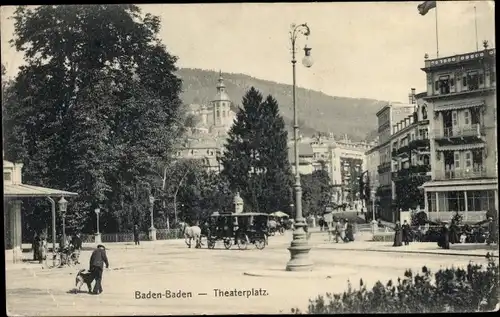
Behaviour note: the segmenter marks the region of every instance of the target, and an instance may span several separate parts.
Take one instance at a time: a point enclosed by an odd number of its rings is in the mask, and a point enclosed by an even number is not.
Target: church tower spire
[[[226,87],[224,83],[222,74],[221,69],[219,72],[219,76],[218,83],[216,87],[217,87],[217,91],[218,93],[225,92],[225,89]]]

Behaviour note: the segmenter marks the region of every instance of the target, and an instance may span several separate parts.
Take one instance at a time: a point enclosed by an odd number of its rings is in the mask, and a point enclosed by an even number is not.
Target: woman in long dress
[[[401,225],[399,221],[397,221],[396,224],[394,237],[394,241],[393,246],[395,247],[402,246],[402,229]]]

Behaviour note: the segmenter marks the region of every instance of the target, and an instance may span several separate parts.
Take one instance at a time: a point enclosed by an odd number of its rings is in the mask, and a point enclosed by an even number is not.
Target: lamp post
[[[295,46],[298,35],[301,34],[307,37],[311,33],[309,28],[306,23],[298,25],[292,24],[290,33],[290,37],[292,48],[292,61],[291,59],[293,74],[293,99],[294,121],[294,139],[295,173],[295,182],[294,186],[295,192],[295,226],[293,234],[293,238],[291,245],[288,249],[291,257],[286,266],[286,271],[312,271],[313,264],[309,257],[310,246],[308,244],[307,235],[305,229],[306,224],[302,214],[302,193],[299,169],[299,138],[298,113],[296,105],[296,69]],[[312,66],[312,60],[310,56],[311,47],[310,49],[306,45],[304,49],[305,55],[302,61],[304,66],[308,68]]]
[[[154,207],[154,203],[155,199],[154,196],[150,195],[149,197],[149,201],[150,205],[149,204],[150,212],[150,216],[151,226],[149,229],[150,242],[151,241],[156,241],[156,229],[154,226],[154,219],[153,215]]]
[[[65,244],[66,242],[65,221],[65,220],[68,202],[66,201],[64,197],[61,197],[61,198],[58,203],[59,205],[59,209],[61,213],[62,217],[62,230],[63,240]]]
[[[96,217],[97,228],[97,232],[95,236],[95,243],[101,243],[101,235],[99,231],[99,222],[100,208],[97,208],[93,211],[95,211]]]

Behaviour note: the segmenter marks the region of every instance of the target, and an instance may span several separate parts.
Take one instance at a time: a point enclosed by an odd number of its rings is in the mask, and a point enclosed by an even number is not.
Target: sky
[[[140,5],[144,13],[148,12],[160,17],[162,26],[159,36],[169,52],[179,57],[177,66],[215,70],[232,73],[241,73],[262,79],[288,84],[292,84],[291,47],[289,33],[291,24],[307,23],[311,30],[311,36],[297,38],[297,85],[336,96],[407,102],[410,88],[417,88],[417,93],[425,90],[425,74],[421,70],[426,52],[430,58],[436,58],[436,11],[438,25],[439,57],[476,51],[476,21],[479,46],[481,50],[483,40],[488,40],[491,47],[495,47],[494,1],[438,1],[437,7],[424,16],[418,14],[417,6],[419,2],[281,3],[169,4],[156,4]],[[8,44],[14,33],[13,19],[8,19],[14,11],[14,7],[1,6],[1,59],[9,75],[14,77],[23,61],[23,54],[18,52]],[[305,44],[312,48],[311,54],[315,64],[309,69],[300,64]]]

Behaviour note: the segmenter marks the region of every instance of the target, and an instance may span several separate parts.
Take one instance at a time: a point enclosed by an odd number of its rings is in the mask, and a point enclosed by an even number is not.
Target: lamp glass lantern
[[[306,67],[308,68],[312,67],[313,63],[313,60],[311,56],[311,52],[312,48],[308,47],[307,48],[307,44],[304,48],[304,56],[302,60],[302,64]]]
[[[59,208],[62,213],[65,213],[67,211],[67,207],[68,203],[66,199],[63,197],[62,196],[58,203],[59,204]]]
[[[100,211],[100,208],[97,208],[93,211],[95,211],[96,215],[99,215]]]

